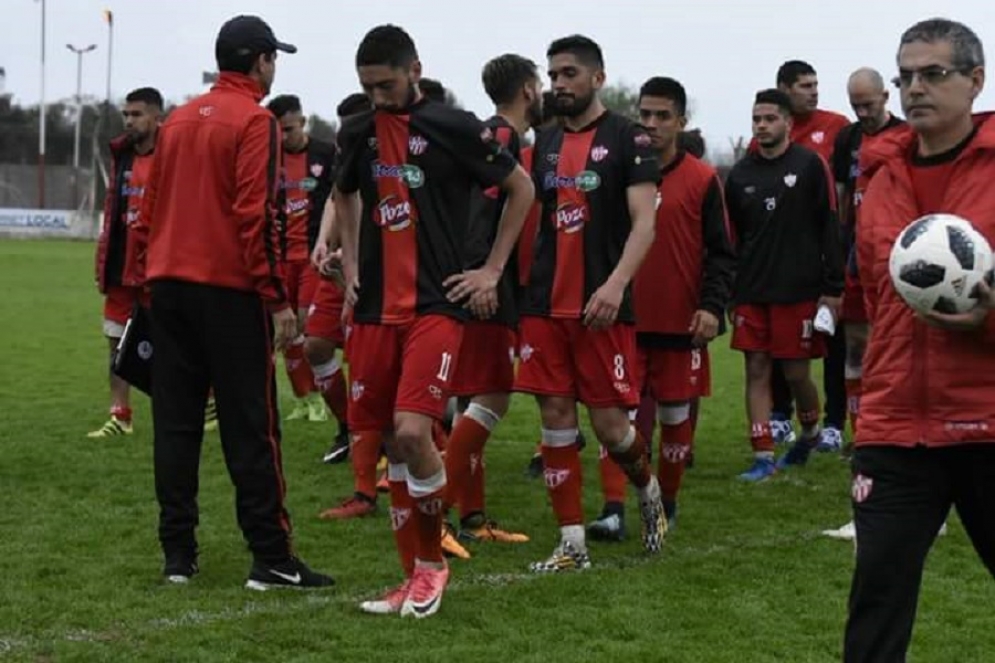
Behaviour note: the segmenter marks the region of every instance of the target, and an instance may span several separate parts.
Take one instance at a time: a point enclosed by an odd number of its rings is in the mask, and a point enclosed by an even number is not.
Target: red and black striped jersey
[[[488,188],[503,183],[518,162],[494,139],[494,133],[471,113],[422,99],[402,113],[369,111],[346,121],[339,134],[341,156],[337,176],[337,187],[345,195],[359,191],[363,207],[359,238],[359,297],[353,313],[356,322],[374,324],[404,324],[421,315],[442,314],[461,319],[467,318],[461,303],[449,303],[442,281],[465,268],[466,239],[474,187]]]
[[[539,133],[533,157],[532,173],[541,207],[541,215],[531,270],[522,308],[524,314],[561,318],[580,318],[590,296],[606,281],[620,260],[632,224],[626,192],[631,185],[660,182],[659,160],[645,131],[629,119],[608,110],[587,127],[575,132],[558,127]],[[627,287],[618,316],[620,322],[633,322],[631,289]]]

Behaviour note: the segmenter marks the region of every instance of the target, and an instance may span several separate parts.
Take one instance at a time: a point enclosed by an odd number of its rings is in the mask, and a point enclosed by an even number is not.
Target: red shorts
[[[352,431],[378,431],[393,429],[394,413],[399,411],[419,413],[441,420],[445,413],[451,389],[451,379],[456,366],[463,334],[463,323],[445,316],[428,315],[403,325],[383,325],[354,323],[351,327],[349,342],[351,390],[347,424]]]
[[[682,350],[639,347],[637,351],[637,359],[636,374],[641,393],[649,393],[656,402],[681,402],[710,395],[710,360],[707,348]]]
[[[864,291],[859,279],[847,272],[843,297],[841,316],[842,321],[856,323],[867,323],[868,319],[864,299]]]
[[[472,321],[465,324],[463,340],[460,348],[459,359],[452,382],[452,393],[457,396],[469,397],[484,394],[510,393],[514,387],[515,369],[516,333],[505,325],[490,322]]]
[[[640,396],[635,373],[635,330],[633,325],[616,324],[607,330],[594,331],[585,326],[577,319],[561,319],[529,316],[521,318],[519,355],[521,359],[514,390],[533,394],[573,398],[593,408],[620,407],[628,409],[639,406]]]
[[[287,298],[295,312],[307,309],[311,306],[321,277],[308,260],[293,261],[284,262],[282,266],[284,277],[284,282],[287,293]]]
[[[124,328],[131,315],[136,303],[141,302],[147,305],[147,300],[142,287],[112,286],[107,289],[105,297],[103,316],[104,317],[103,328],[104,335],[110,338],[120,338],[123,334]]]
[[[776,359],[809,359],[822,357],[825,350],[824,336],[814,330],[814,319],[817,309],[817,301],[786,305],[740,305],[735,308],[732,348],[746,352],[763,352]]]
[[[305,336],[321,338],[330,340],[341,346],[345,339],[342,321],[342,315],[344,304],[344,292],[335,282],[320,278],[309,308],[305,328]]]

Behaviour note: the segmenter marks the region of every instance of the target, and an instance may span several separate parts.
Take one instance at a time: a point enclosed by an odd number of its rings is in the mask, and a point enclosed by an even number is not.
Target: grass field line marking
[[[299,592],[292,590],[271,590],[280,593],[289,600],[247,603],[237,608],[227,608],[215,611],[189,610],[174,617],[155,618],[136,625],[121,623],[103,630],[76,629],[48,638],[32,636],[26,637],[0,636],[0,658],[17,650],[39,649],[57,641],[80,643],[112,642],[121,638],[124,633],[137,635],[186,627],[233,621],[259,615],[287,615],[315,608],[343,604],[357,604],[375,594],[376,588],[348,594],[324,592]],[[763,548],[800,543],[819,539],[817,532],[806,534],[740,541],[735,538],[726,543],[675,548],[666,547],[661,557],[641,555],[615,558],[580,573],[593,574],[636,568],[655,563],[666,563],[667,557],[698,558],[749,548]],[[546,579],[555,574],[540,574],[528,572],[506,572],[489,574],[467,574],[448,583],[447,593],[463,591],[481,586],[500,587]]]

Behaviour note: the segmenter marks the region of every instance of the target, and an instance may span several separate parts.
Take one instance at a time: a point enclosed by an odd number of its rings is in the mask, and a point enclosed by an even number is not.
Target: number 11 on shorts
[[[448,352],[443,352],[441,356],[440,368],[437,374],[437,379],[443,382],[447,382],[451,371],[452,363],[452,354]]]

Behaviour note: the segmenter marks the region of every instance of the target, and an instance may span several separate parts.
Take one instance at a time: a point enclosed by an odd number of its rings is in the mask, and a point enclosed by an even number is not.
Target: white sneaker
[[[856,537],[855,525],[853,521],[851,521],[837,529],[831,529],[822,531],[822,535],[838,540],[849,541],[853,541]]]
[[[851,541],[855,540],[856,536],[855,525],[853,521],[851,521],[837,529],[822,531],[822,535],[838,540]],[[944,522],[938,532],[938,536],[946,536],[948,532],[947,522]]]

